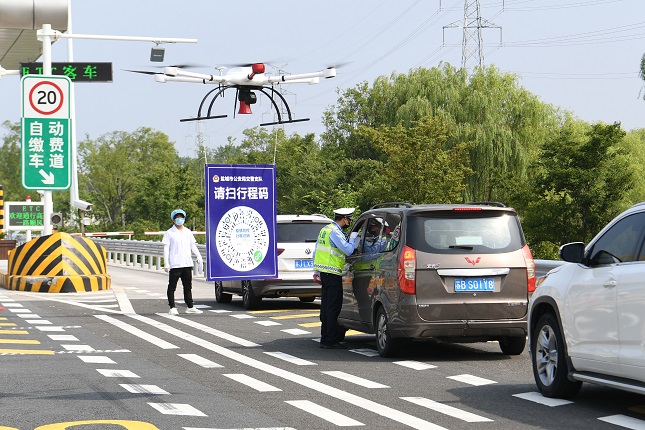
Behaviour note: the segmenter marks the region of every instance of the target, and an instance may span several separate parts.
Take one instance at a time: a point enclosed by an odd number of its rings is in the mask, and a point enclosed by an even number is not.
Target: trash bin
[[[0,240],[0,260],[8,260],[8,257],[9,251],[16,248],[17,242],[16,240]]]

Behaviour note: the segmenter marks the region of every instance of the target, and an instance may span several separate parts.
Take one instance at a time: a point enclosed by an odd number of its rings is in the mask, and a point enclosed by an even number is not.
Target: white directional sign
[[[68,189],[71,184],[71,155],[70,132],[71,123],[70,110],[71,80],[65,76],[26,75],[21,79],[22,89],[22,124],[21,166],[22,186],[27,189],[50,190],[61,190]]]

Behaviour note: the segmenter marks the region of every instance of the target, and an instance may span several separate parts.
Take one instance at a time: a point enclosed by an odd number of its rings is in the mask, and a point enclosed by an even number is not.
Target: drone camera
[[[164,60],[165,48],[157,46],[152,48],[151,49],[150,61],[152,62],[163,62]]]

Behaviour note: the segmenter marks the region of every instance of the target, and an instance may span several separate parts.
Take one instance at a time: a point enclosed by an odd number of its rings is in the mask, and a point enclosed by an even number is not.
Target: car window
[[[412,214],[408,219],[408,226],[406,230],[406,243],[413,248],[421,251],[444,254],[459,253],[466,251],[474,251],[480,253],[499,253],[508,252],[520,249],[525,244],[518,219],[514,214],[502,211],[432,211]]]
[[[396,249],[400,241],[401,235],[401,216],[398,214],[387,214],[386,219],[387,224],[384,233],[385,231],[384,237],[385,235],[387,241],[385,249],[386,252]]]
[[[639,261],[643,237],[643,231],[645,227],[645,213],[638,213],[626,217],[616,223],[599,238],[587,252],[588,259],[592,265],[617,263],[624,262]]]
[[[309,242],[313,243],[316,242],[321,229],[330,223],[321,222],[290,222],[286,223],[277,223],[277,243],[298,243]]]

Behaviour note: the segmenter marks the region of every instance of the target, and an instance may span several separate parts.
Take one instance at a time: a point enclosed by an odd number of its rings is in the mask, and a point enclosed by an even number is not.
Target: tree
[[[547,241],[558,246],[566,242],[579,241],[587,242],[608,222],[618,213],[624,209],[624,198],[633,185],[634,179],[633,170],[628,163],[620,143],[625,134],[618,123],[607,125],[599,123],[590,126],[582,122],[569,120],[555,136],[543,145],[540,158],[535,164],[535,168],[538,173],[533,190],[533,199],[528,205],[523,221],[525,228],[532,238],[541,241]]]
[[[20,140],[21,136],[19,123],[12,123],[6,121],[1,124],[9,133],[3,136],[2,143],[0,147],[0,160],[3,160],[0,164],[0,183],[3,187],[5,201],[19,201],[24,200],[26,193],[29,194],[22,186],[21,177],[21,153]]]

